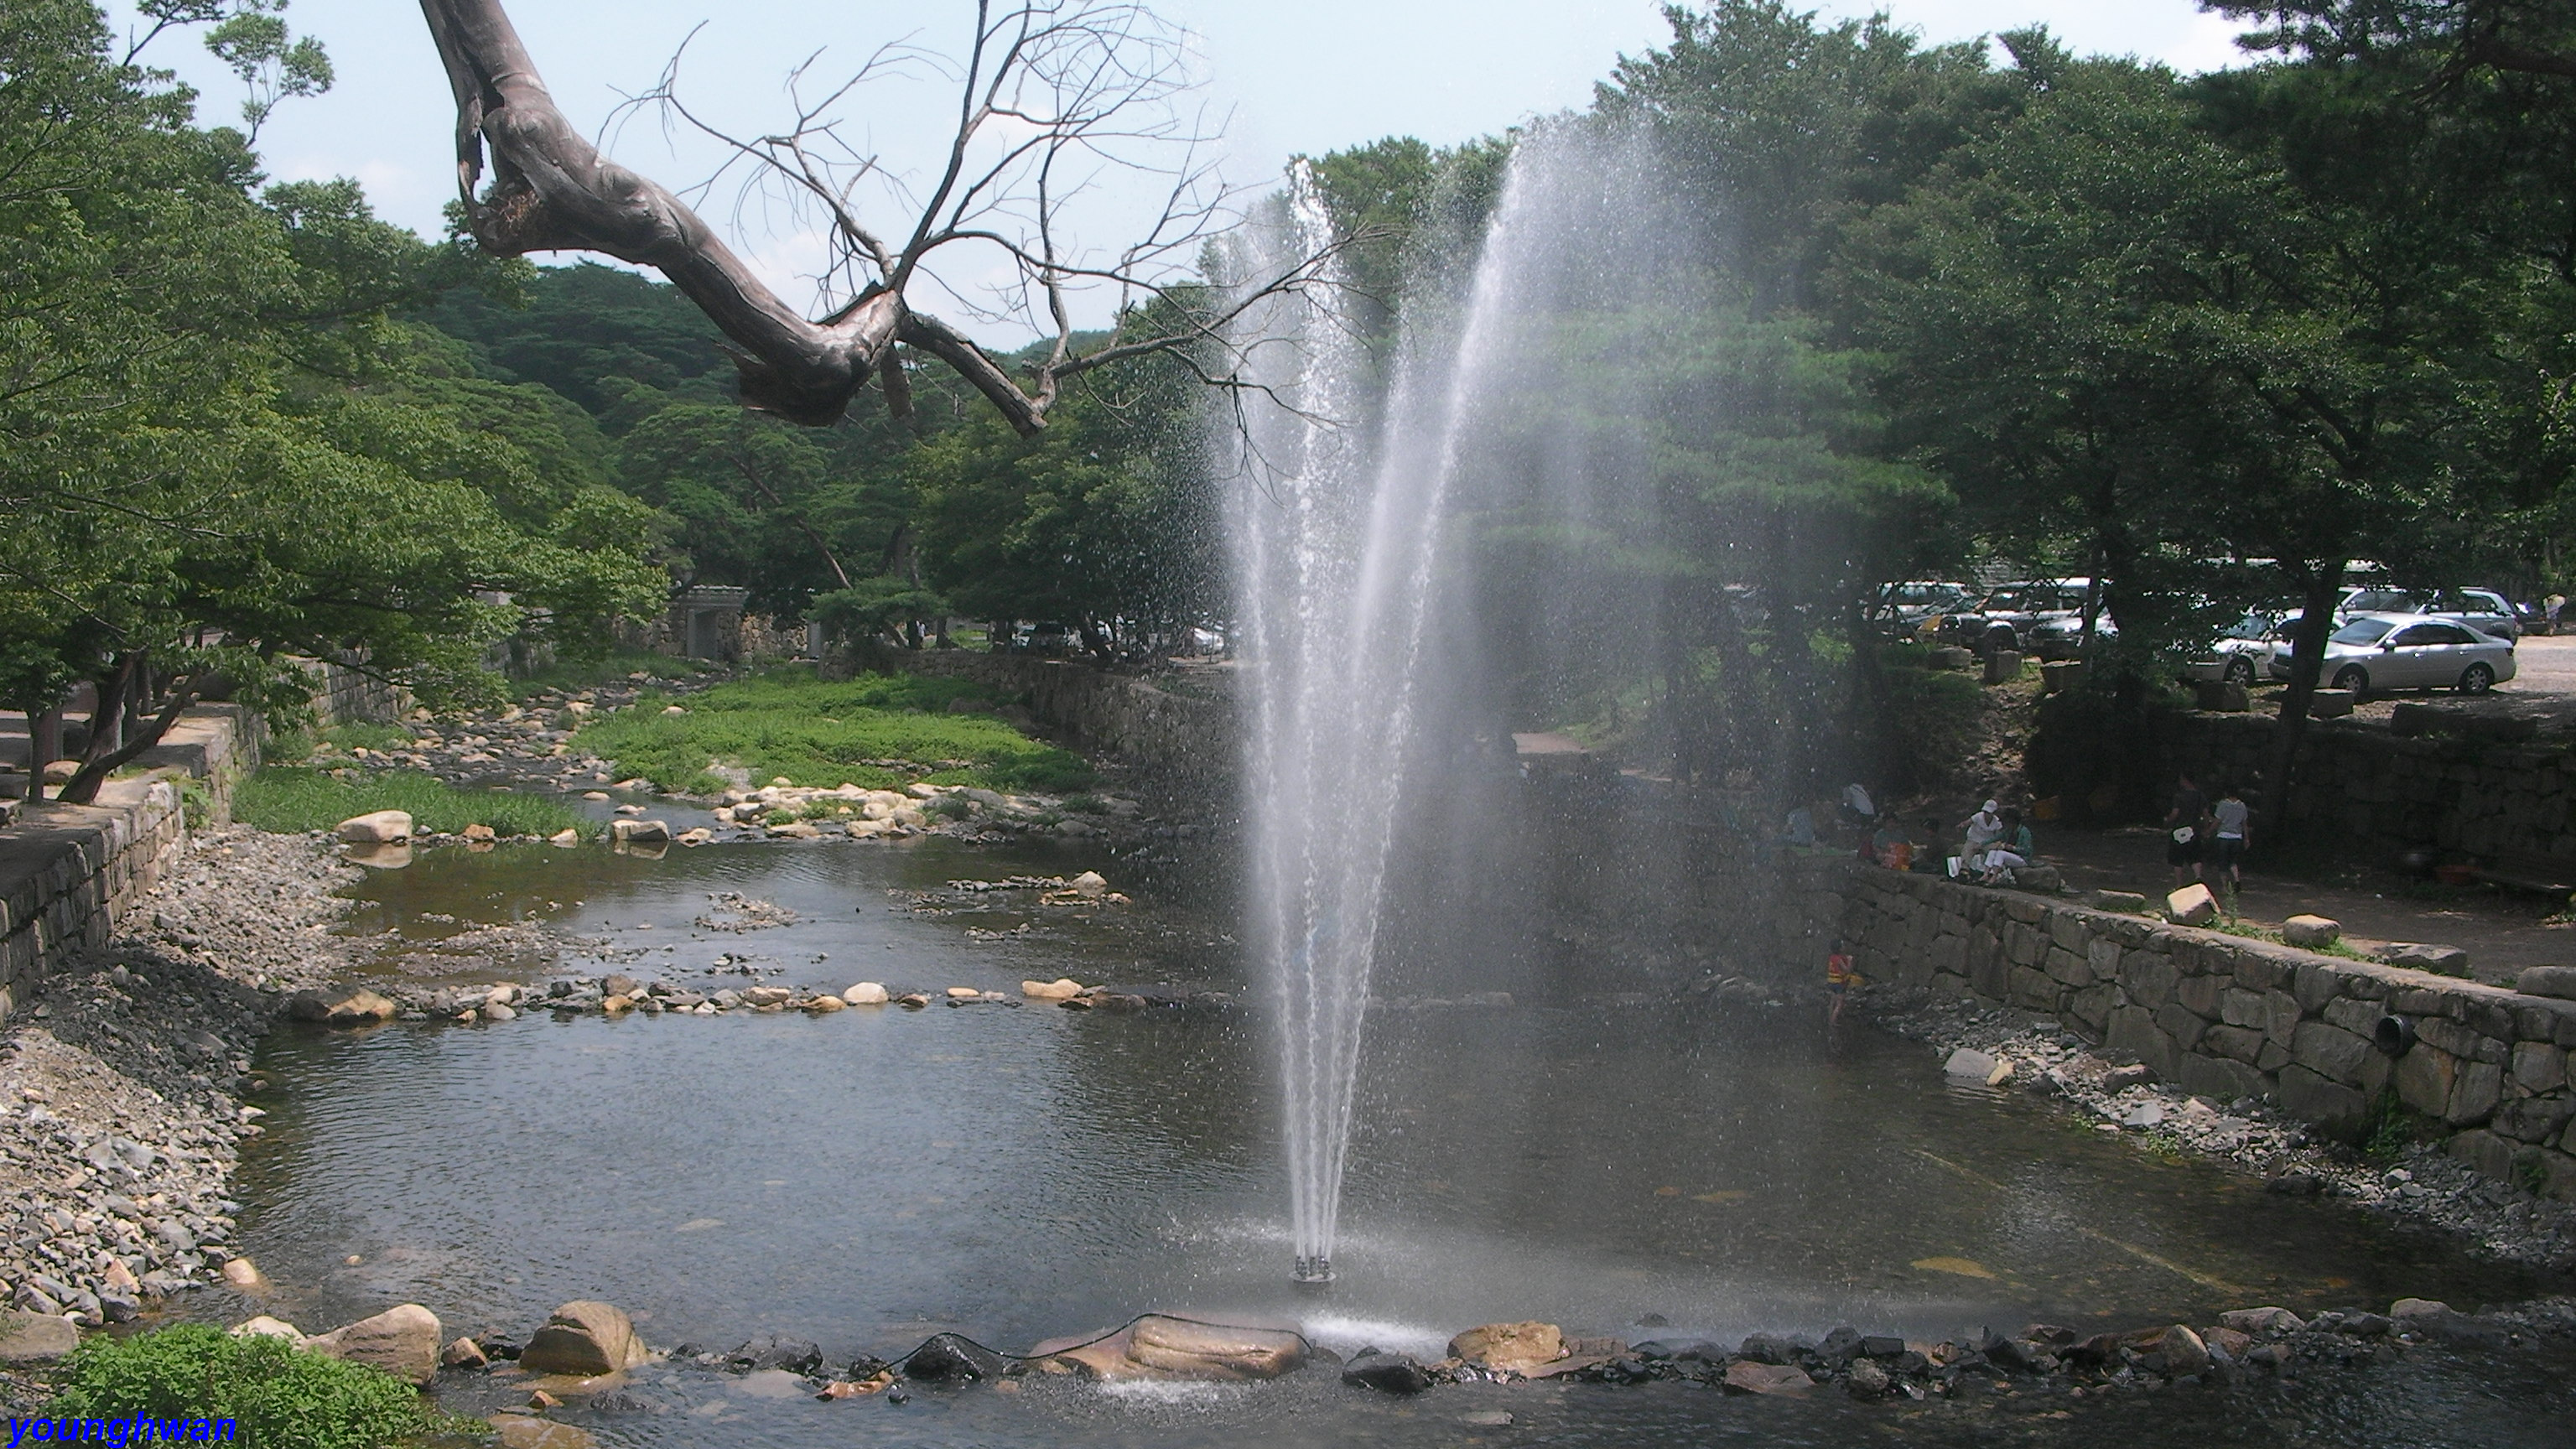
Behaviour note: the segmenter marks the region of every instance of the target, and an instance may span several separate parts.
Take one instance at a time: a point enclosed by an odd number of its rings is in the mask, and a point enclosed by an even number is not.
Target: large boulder
[[[354,816],[339,823],[335,831],[341,840],[360,845],[387,845],[408,842],[414,831],[414,818],[406,811],[387,809]]]
[[[2576,999],[2576,967],[2560,965],[2538,965],[2525,968],[2517,975],[2516,989],[2523,994],[2560,999]]]
[[[1478,1367],[1520,1373],[1565,1356],[1562,1332],[1556,1325],[1533,1321],[1488,1324],[1467,1330],[1454,1337],[1447,1348],[1451,1356]]]
[[[1275,1378],[1299,1369],[1307,1359],[1308,1347],[1301,1335],[1289,1330],[1215,1324],[1148,1314],[1115,1331],[1086,1337],[1050,1340],[1033,1348],[1030,1357],[1047,1359],[1103,1380],[1236,1381]],[[906,1373],[919,1377],[916,1367],[907,1365]]]
[[[305,1340],[302,1347],[332,1358],[373,1367],[415,1384],[427,1384],[436,1374],[442,1347],[442,1326],[435,1315],[419,1304],[403,1304],[379,1314]]]
[[[672,838],[672,832],[667,822],[656,819],[621,819],[611,822],[611,837],[613,842],[621,844],[665,844]]]
[[[288,1000],[288,1014],[293,1020],[344,1026],[368,1025],[392,1020],[399,1010],[395,1002],[365,987],[344,990],[298,992]]]
[[[528,1372],[590,1377],[619,1371],[645,1362],[649,1355],[626,1313],[610,1303],[582,1299],[559,1306],[530,1338],[518,1361]]]
[[[843,993],[842,1000],[849,1006],[884,1005],[889,1001],[889,993],[883,985],[875,982],[861,982],[854,984]]]
[[[0,1364],[15,1365],[50,1363],[70,1354],[79,1342],[78,1330],[66,1319],[59,1316],[12,1310],[0,1310]]]
[[[2285,944],[2304,949],[2318,950],[2335,944],[2340,934],[2340,923],[2332,919],[2312,914],[2300,914],[2288,917],[2283,924],[2282,933]]]

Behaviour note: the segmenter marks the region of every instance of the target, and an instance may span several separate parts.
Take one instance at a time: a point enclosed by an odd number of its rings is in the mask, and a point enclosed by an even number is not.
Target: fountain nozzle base
[[[1302,1289],[1319,1290],[1326,1288],[1334,1281],[1335,1275],[1329,1260],[1321,1256],[1295,1258],[1291,1283]]]

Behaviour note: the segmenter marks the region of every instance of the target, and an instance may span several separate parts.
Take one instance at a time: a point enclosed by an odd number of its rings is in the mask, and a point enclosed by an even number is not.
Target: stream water
[[[2084,1328],[2209,1318],[2228,1306],[2377,1306],[2410,1293],[2472,1306],[2551,1288],[2332,1204],[2267,1195],[2248,1178],[2151,1156],[2021,1098],[1950,1086],[1926,1049],[1784,1007],[1382,1004],[1361,1079],[1342,1228],[1350,1265],[1328,1297],[1298,1297],[1277,1271],[1290,1235],[1262,997],[1246,991],[1225,899],[1187,879],[1127,881],[1135,906],[1077,911],[1007,892],[912,906],[949,879],[1079,870],[1082,857],[977,853],[929,840],[904,847],[772,843],[706,847],[649,861],[589,850],[436,851],[361,884],[359,925],[426,938],[537,916],[602,945],[603,967],[705,989],[745,978],[702,974],[722,954],[789,984],[1007,987],[1028,976],[1236,992],[1236,1002],[1084,1014],[1035,1005],[607,1020],[536,1013],[502,1025],[402,1024],[367,1032],[282,1028],[265,1047],[267,1134],[245,1145],[241,1242],[282,1288],[257,1305],[217,1291],[194,1311],[329,1325],[414,1299],[459,1331],[527,1332],[556,1302],[592,1296],[625,1305],[653,1344],[723,1350],[766,1334],[814,1340],[831,1360],[895,1355],[944,1328],[1009,1351],[1155,1309],[1293,1321],[1345,1353],[1365,1342],[1433,1354],[1460,1327],[1528,1316],[1630,1338],[1858,1328],[1935,1339],[2042,1320]],[[2424,1349],[2389,1367],[2227,1391],[2180,1389],[2100,1403],[2035,1394],[1915,1408],[1740,1399],[1682,1385],[1461,1387],[1397,1402],[1311,1371],[1275,1384],[1117,1391],[1049,1384],[818,1404],[780,1377],[655,1366],[609,1408],[571,1415],[618,1445],[1139,1444],[1874,1442],[2088,1444],[2564,1444],[2568,1364],[2517,1352],[2469,1363]],[[724,890],[785,904],[796,924],[736,934],[691,925]],[[450,1403],[484,1409],[524,1397],[498,1382]],[[1460,1416],[1495,1407],[1518,1416],[1511,1429],[1469,1428]]]

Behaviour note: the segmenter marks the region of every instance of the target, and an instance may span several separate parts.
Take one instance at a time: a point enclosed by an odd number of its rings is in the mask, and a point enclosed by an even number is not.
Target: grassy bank
[[[758,784],[783,776],[798,785],[828,787],[846,782],[873,788],[898,787],[914,780],[1057,792],[1081,789],[1093,776],[1079,756],[1030,738],[987,712],[950,712],[954,700],[991,704],[994,691],[965,681],[909,675],[870,675],[828,683],[806,669],[781,669],[756,678],[722,684],[677,700],[688,713],[665,715],[666,700],[649,694],[633,708],[596,721],[578,732],[574,748],[616,761],[619,774],[646,776],[664,789],[704,791],[722,787],[711,767],[739,766]]]
[[[351,816],[383,809],[400,809],[413,815],[416,830],[454,834],[470,824],[486,824],[501,835],[545,834],[586,825],[583,816],[555,801],[515,793],[460,790],[424,772],[405,770],[375,772],[344,779],[309,768],[274,766],[262,769],[239,787],[233,800],[236,818],[259,829],[280,832],[327,830]]]

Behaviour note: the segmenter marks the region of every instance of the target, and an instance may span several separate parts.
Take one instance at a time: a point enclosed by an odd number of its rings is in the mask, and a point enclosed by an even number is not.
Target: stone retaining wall
[[[257,765],[255,719],[240,706],[218,705],[191,709],[142,761],[152,773],[107,783],[91,807],[46,803],[29,807],[24,818],[0,831],[0,1020],[33,997],[43,981],[77,952],[107,943],[122,913],[153,884],[186,843],[187,805],[179,781],[190,776],[202,782],[201,795],[216,822],[227,821],[234,785]]]
[[[1863,976],[2040,1012],[2111,1054],[2142,1062],[2184,1090],[2222,1104],[2253,1096],[2346,1141],[2362,1135],[2387,1090],[2444,1138],[2447,1151],[2484,1173],[2576,1202],[2576,1100],[2568,1079],[2569,1050],[2576,1047],[2576,1002],[2288,947],[2012,891],[1989,890],[1838,861],[1806,866],[1827,888],[1809,898],[1831,901],[1831,927],[1854,945]],[[2395,1016],[2413,1025],[2414,1045],[2392,1058],[2374,1044],[2383,1019]]]
[[[996,688],[1020,700],[1038,721],[1073,736],[1084,747],[1135,764],[1204,782],[1230,781],[1239,765],[1230,673],[1205,669],[1166,677],[1120,673],[1069,660],[965,650],[880,650],[856,660],[862,666],[968,679]]]

